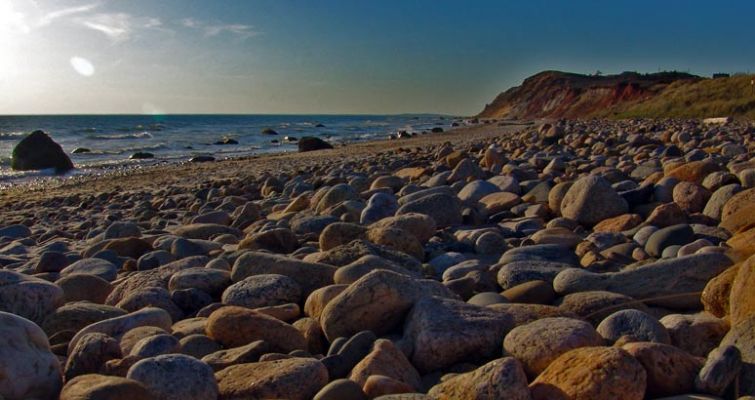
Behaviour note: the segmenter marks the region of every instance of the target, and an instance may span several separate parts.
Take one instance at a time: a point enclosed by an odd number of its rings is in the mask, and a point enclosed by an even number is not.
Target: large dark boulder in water
[[[33,132],[20,141],[13,149],[11,167],[15,170],[38,170],[51,168],[55,168],[56,172],[62,173],[74,168],[73,163],[63,150],[60,145],[55,142],[47,134],[40,130]]]
[[[306,136],[301,138],[298,142],[298,146],[299,152],[303,152],[310,151],[326,149],[333,149],[333,146],[329,143],[318,138],[309,136]]]

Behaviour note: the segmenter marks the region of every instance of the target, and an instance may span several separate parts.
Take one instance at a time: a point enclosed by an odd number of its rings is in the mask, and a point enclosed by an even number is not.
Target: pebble
[[[561,355],[574,349],[582,347],[599,346],[603,344],[603,339],[589,323],[575,319],[559,317],[544,318],[516,327],[507,334],[503,342],[503,348],[506,354],[513,356],[521,362],[527,375],[533,378],[537,376],[542,372],[555,360]]]
[[[617,348],[605,347],[581,347],[563,354],[554,360],[530,385],[533,400],[546,400],[567,398],[582,399],[605,400],[617,399],[626,400],[639,400],[644,399],[647,381],[647,376],[643,365],[625,351]]]
[[[29,320],[13,314],[0,311],[0,395],[6,399],[49,398],[56,397],[62,386],[61,367],[57,358],[50,350],[50,346],[46,335],[39,327]]]
[[[189,398],[200,400],[214,400],[218,398],[218,385],[213,374],[213,370],[206,364],[192,357],[180,354],[169,354],[146,358],[134,364],[129,370],[126,378],[141,382],[153,397],[168,400],[176,400]]]
[[[218,383],[220,398],[255,398],[276,399],[307,400],[313,398],[328,382],[327,368],[319,361],[305,358],[291,358],[272,361],[257,362],[234,365],[217,372],[216,377]]]
[[[736,121],[721,127],[681,120],[571,121],[518,127],[499,137],[481,131],[458,141],[454,135],[425,142],[400,141],[400,148],[368,154],[357,151],[323,159],[319,154],[260,161],[260,168],[245,168],[247,160],[230,160],[192,167],[204,173],[161,187],[125,185],[98,178],[98,191],[90,190],[85,176],[81,185],[18,199],[13,207],[4,207],[0,236],[0,313],[25,320],[23,329],[0,323],[7,344],[0,352],[0,398],[30,398],[347,398],[523,398],[637,399],[670,396],[689,399],[755,395],[752,351],[755,220],[755,165],[752,160],[753,129]],[[452,120],[458,126],[493,121]],[[23,360],[43,366],[31,372]]]
[[[635,341],[652,342],[670,344],[671,340],[670,336],[663,324],[647,313],[637,310],[630,309],[618,311],[605,318],[596,328],[598,333],[609,343],[614,343],[624,336],[631,336]]]

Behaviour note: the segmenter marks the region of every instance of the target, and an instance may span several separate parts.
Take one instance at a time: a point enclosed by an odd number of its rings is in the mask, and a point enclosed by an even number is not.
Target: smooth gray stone
[[[613,273],[595,273],[580,269],[572,268],[560,272],[553,281],[555,291],[562,295],[578,292],[600,290],[628,295],[639,300],[647,300],[646,303],[670,308],[692,309],[700,308],[700,293],[711,279],[733,264],[726,255],[717,253],[698,254],[659,261],[632,269]]]
[[[555,262],[579,266],[579,259],[576,255],[573,250],[568,247],[555,244],[542,244],[538,245],[526,246],[512,249],[503,254],[499,261],[500,264],[506,264],[518,261],[534,261]]]

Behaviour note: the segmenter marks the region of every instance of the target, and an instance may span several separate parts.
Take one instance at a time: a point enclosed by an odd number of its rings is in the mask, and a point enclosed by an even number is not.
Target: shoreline
[[[186,161],[165,161],[157,160],[151,165],[120,166],[112,168],[104,167],[102,173],[76,175],[67,177],[45,177],[27,182],[14,183],[8,187],[0,189],[0,215],[4,215],[12,203],[20,201],[37,202],[59,196],[82,195],[111,190],[125,186],[132,190],[152,188],[173,184],[184,186],[191,183],[194,177],[207,175],[208,178],[221,179],[231,177],[233,172],[245,167],[257,167],[262,172],[271,171],[270,165],[278,165],[282,163],[291,163],[295,165],[311,164],[332,157],[349,157],[374,155],[389,150],[394,150],[408,146],[424,146],[437,145],[447,141],[458,141],[462,143],[507,133],[513,133],[533,125],[535,121],[499,121],[499,123],[479,124],[472,126],[456,127],[441,133],[430,133],[405,139],[375,139],[336,145],[334,149],[301,153],[297,151],[265,152],[258,154],[220,159],[211,162],[197,163]],[[31,194],[36,195],[32,200],[27,196]]]

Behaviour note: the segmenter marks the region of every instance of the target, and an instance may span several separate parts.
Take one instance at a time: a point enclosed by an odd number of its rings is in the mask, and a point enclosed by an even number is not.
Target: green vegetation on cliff
[[[699,118],[729,116],[742,118],[755,119],[755,89],[751,83],[755,75],[738,75],[726,78],[706,79],[697,81],[681,80],[669,85],[656,95],[645,99],[618,104],[606,110],[598,112],[592,115],[597,117],[622,118],[647,117],[660,118],[670,117],[675,118]]]

